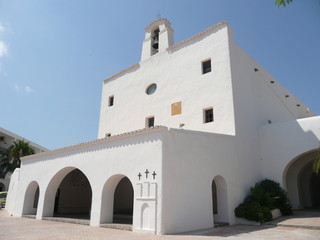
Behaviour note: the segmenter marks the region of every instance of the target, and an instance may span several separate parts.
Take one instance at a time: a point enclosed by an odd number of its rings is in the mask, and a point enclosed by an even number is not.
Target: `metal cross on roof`
[[[161,19],[161,16],[160,11],[157,11],[157,16],[156,14],[157,18],[157,19]]]

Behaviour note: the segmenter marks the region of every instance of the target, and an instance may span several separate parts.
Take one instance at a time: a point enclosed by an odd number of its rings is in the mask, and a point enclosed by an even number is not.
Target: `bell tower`
[[[145,29],[145,38],[143,42],[142,50],[141,61],[145,60],[154,55],[162,51],[163,51],[172,45],[173,45],[173,30],[171,27],[171,23],[166,19],[159,19],[149,24]]]

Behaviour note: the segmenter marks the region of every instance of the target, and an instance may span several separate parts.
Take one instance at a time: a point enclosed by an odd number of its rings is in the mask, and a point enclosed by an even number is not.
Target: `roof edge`
[[[154,25],[159,22],[168,22],[171,26],[171,22],[167,19],[165,18],[162,18],[158,19],[150,23],[145,29],[146,31]]]
[[[226,21],[223,21],[219,23],[212,26],[197,34],[192,36],[192,37],[189,38],[182,41],[167,48],[169,50],[171,50],[180,46],[190,41],[198,38],[202,36],[212,30],[223,25],[228,25]]]
[[[195,35],[194,35],[191,37],[182,41],[167,48],[167,50],[172,50],[190,41],[198,38],[202,36],[208,32],[214,29],[223,25],[227,25],[226,26],[229,24],[225,21],[223,21],[219,23],[214,25]],[[128,71],[140,66],[140,63],[136,63],[113,75],[103,80],[104,83],[108,81],[116,78],[128,72]],[[149,24],[147,28],[156,22],[162,20],[160,21],[165,20],[169,22],[167,19],[158,19]]]
[[[121,139],[140,135],[145,134],[149,132],[153,132],[160,131],[164,129],[168,129],[167,127],[163,126],[155,126],[153,127],[140,129],[120,134],[112,136],[106,138],[102,138],[82,143],[61,148],[50,151],[43,152],[31,155],[26,156],[21,158],[22,161],[25,160],[31,159],[35,157],[40,157],[52,155],[58,153],[60,153],[70,151],[76,149],[80,149],[84,147],[92,146],[97,144],[110,142],[112,141]]]
[[[103,82],[106,82],[119,76],[126,73],[127,71],[128,73],[128,71],[140,66],[140,65],[141,64],[138,63],[134,64],[115,74],[103,80]]]

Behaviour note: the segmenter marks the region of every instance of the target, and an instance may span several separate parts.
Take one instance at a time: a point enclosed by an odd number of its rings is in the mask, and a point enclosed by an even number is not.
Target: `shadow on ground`
[[[283,216],[278,218],[274,220],[257,226],[251,225],[242,225],[224,226],[196,231],[176,234],[182,236],[194,235],[209,236],[216,236],[225,237],[236,236],[242,234],[250,233],[258,231],[263,231],[272,228],[276,228],[288,230],[293,230],[298,228],[316,230],[320,230],[320,209],[306,209],[302,210],[295,210],[292,216]]]

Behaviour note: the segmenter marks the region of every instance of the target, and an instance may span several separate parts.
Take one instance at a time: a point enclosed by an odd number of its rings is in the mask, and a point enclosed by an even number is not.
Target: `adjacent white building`
[[[24,140],[29,143],[29,144],[35,151],[35,153],[39,153],[41,152],[48,151],[49,150],[37,144],[9,131],[5,129],[0,127],[0,156],[6,154],[6,153],[10,146],[14,144],[14,141],[23,140]],[[11,173],[6,173],[0,166],[0,192],[3,191],[7,191],[8,189],[11,176]]]
[[[294,208],[312,207],[320,204],[320,179],[312,173],[312,162],[318,154],[320,135],[320,117],[315,115],[235,43],[231,28],[224,22],[217,24],[194,36],[174,45],[172,25],[165,19],[158,19],[146,27],[142,50],[141,61],[108,78],[103,81],[99,131],[97,140],[22,158],[22,167],[13,174],[6,209],[15,216],[35,215],[37,219],[53,216],[73,216],[87,218],[92,226],[115,222],[132,222],[132,230],[157,234],[169,234],[213,227],[216,222],[236,223],[234,210],[243,200],[255,183],[265,178],[269,178],[279,182],[287,191]]]

